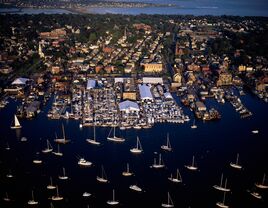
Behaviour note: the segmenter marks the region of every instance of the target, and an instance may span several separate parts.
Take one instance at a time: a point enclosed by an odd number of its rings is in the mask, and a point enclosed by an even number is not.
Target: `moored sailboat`
[[[161,206],[163,207],[170,208],[174,207],[174,204],[170,195],[168,191],[168,198],[167,203],[162,203]]]
[[[135,148],[131,148],[130,151],[131,152],[137,154],[141,153],[143,151],[138,135],[137,138],[136,147]]]
[[[119,204],[119,201],[115,200],[115,192],[113,188],[113,195],[112,200],[108,200],[107,203],[109,205],[115,205]]]
[[[229,206],[224,204],[226,203],[225,202],[226,192],[224,192],[223,195],[223,201],[222,202],[218,202],[217,201],[216,206],[223,208],[229,208]]]
[[[161,149],[168,151],[171,151],[172,149],[170,142],[169,135],[168,133],[167,136],[167,141],[166,145],[161,145]]]
[[[261,189],[268,189],[268,185],[265,184],[266,178],[266,174],[263,175],[262,183],[255,183],[255,186]]]
[[[199,167],[195,166],[195,157],[193,156],[192,160],[192,164],[190,165],[185,165],[186,168],[190,170],[196,171],[198,168]]]
[[[96,135],[95,124],[94,127],[94,131],[93,129],[94,134],[93,132],[94,136],[93,134],[93,139],[86,139],[87,142],[91,144],[98,145],[100,145],[100,142],[96,141]]]
[[[16,115],[14,115],[14,125],[10,127],[12,128],[10,129],[18,129],[23,127],[21,126],[19,121]]]
[[[167,178],[169,179],[168,180],[172,181],[170,182],[178,183],[182,182],[182,178],[180,173],[179,170],[178,168],[176,172],[176,177],[173,177],[171,172],[171,176]]]
[[[59,179],[64,180],[70,179],[69,178],[66,174],[64,166],[63,168],[63,175],[61,175],[60,174]]]
[[[139,192],[143,191],[142,190],[139,186],[135,185],[131,185],[128,187],[132,190]]]
[[[107,138],[107,140],[113,141],[116,142],[124,142],[125,140],[125,139],[121,137],[117,137],[115,134],[115,127],[113,127],[113,136],[110,136],[110,135],[112,131],[112,129],[111,129]]]
[[[107,176],[104,169],[103,164],[101,167],[101,176],[98,176],[96,177],[97,181],[101,182],[102,183],[107,183],[108,181]]]
[[[63,138],[57,138],[54,140],[56,143],[65,144],[70,142],[70,140],[66,139],[65,131],[64,126],[62,123],[62,134]]]
[[[60,145],[58,144],[57,152],[53,151],[52,153],[57,156],[63,156],[63,154],[64,153],[60,152]]]
[[[132,176],[133,175],[132,171],[131,173],[129,169],[129,165],[127,162],[127,166],[126,171],[123,171],[122,174],[124,176]]]
[[[225,180],[225,184],[223,187],[223,173],[221,176],[220,185],[214,185],[213,188],[217,189],[217,190],[229,192],[230,190],[231,189],[227,188],[227,177]]]
[[[44,153],[49,153],[53,151],[52,145],[50,143],[48,139],[47,142],[47,147],[41,151]]]
[[[240,169],[238,170],[242,169],[242,167],[239,163],[239,154],[237,154],[236,163],[232,163],[231,161],[230,166],[236,169]]]
[[[56,194],[54,197],[53,195],[51,199],[54,201],[58,201],[63,200],[63,197],[59,195],[58,186],[56,186]]]
[[[50,182],[47,186],[47,189],[52,190],[52,189],[56,189],[56,186],[53,185],[52,177],[50,177]]]
[[[157,158],[154,158],[154,162],[152,166],[150,167],[157,169],[164,168],[165,166],[162,159],[161,154],[159,154],[159,159],[157,164],[156,159]]]
[[[37,205],[38,203],[39,202],[34,200],[34,194],[32,190],[32,197],[28,202],[29,205]]]

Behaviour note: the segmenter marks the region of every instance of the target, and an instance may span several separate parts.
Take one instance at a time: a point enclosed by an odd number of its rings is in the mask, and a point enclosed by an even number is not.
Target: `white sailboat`
[[[34,194],[32,190],[32,199],[28,201],[28,204],[31,205],[37,205],[38,203],[39,202],[34,200]]]
[[[264,173],[262,181],[262,183],[255,183],[255,186],[261,189],[268,189],[268,185],[265,184],[266,178],[266,174]]]
[[[197,127],[196,123],[195,125],[195,120],[194,118],[193,124],[191,126],[192,129],[196,129]]]
[[[64,180],[70,179],[69,178],[66,174],[64,166],[63,168],[63,175],[59,176],[59,179]]]
[[[53,151],[52,153],[57,156],[63,156],[63,154],[64,153],[60,152],[60,145],[58,144],[57,152]]]
[[[254,191],[250,192],[249,192],[252,196],[258,199],[262,199],[262,197],[258,192]]]
[[[162,160],[161,154],[159,154],[159,160],[157,164],[156,159],[155,157],[154,160],[154,165],[153,163],[152,168],[156,168],[157,169],[166,167],[165,166]]]
[[[18,129],[23,127],[21,126],[19,121],[16,115],[14,115],[14,125],[10,127],[12,128],[10,129]]]
[[[7,192],[6,192],[4,197],[3,198],[4,201],[6,202],[10,202],[11,200],[9,197]]]
[[[253,135],[254,134],[258,134],[259,132],[259,130],[252,130]]]
[[[66,139],[65,131],[64,126],[62,123],[62,130],[63,138],[57,138],[54,140],[56,143],[65,144],[70,142],[70,140]]]
[[[100,142],[96,141],[96,135],[95,124],[94,127],[94,131],[93,129],[94,135],[93,139],[86,139],[87,142],[91,144],[98,145],[100,145]]]
[[[213,188],[217,189],[217,190],[229,192],[230,190],[231,189],[227,188],[227,177],[225,180],[225,184],[223,187],[223,173],[221,176],[220,185],[214,185]]]
[[[176,176],[175,179],[172,175],[172,172],[171,175],[172,176],[168,177],[168,181],[169,180],[172,182],[177,183],[181,183],[182,182],[182,178],[180,173],[178,168],[176,172]]]
[[[128,187],[132,190],[139,192],[143,191],[142,190],[139,186],[135,185],[131,185]]]
[[[167,203],[162,203],[161,206],[163,207],[170,208],[174,207],[174,204],[170,195],[168,191],[168,198]]]
[[[195,164],[195,157],[193,156],[192,160],[192,164],[190,165],[185,165],[186,168],[190,170],[193,170],[194,171],[198,169],[197,165],[196,167]]]
[[[98,176],[96,177],[97,181],[101,182],[102,183],[107,183],[108,181],[107,176],[104,169],[103,164],[101,167],[101,176]]]
[[[236,163],[232,163],[231,161],[230,166],[236,169],[242,169],[242,167],[243,166],[239,165],[239,154],[237,154]]]
[[[88,197],[91,196],[91,193],[87,192],[85,192],[81,195],[84,197]]]
[[[107,140],[113,141],[116,142],[124,142],[125,140],[125,139],[121,137],[117,137],[115,134],[115,127],[113,127],[113,136],[110,136],[110,135],[112,131],[112,129],[111,129],[107,138]]]
[[[56,186],[56,194],[54,197],[53,195],[51,199],[54,201],[58,201],[63,200],[63,197],[59,195],[58,186]]]
[[[8,150],[10,150],[11,149],[8,142],[7,141],[5,149]]]
[[[92,165],[92,162],[90,162],[84,159],[85,158],[80,158],[78,162],[78,165],[86,167],[88,167]]]
[[[123,171],[122,174],[124,176],[132,176],[133,175],[132,171],[131,173],[129,169],[129,165],[127,162],[127,164],[126,168],[127,166],[126,171]]]
[[[48,139],[47,142],[47,147],[41,151],[44,153],[49,153],[53,151],[52,145],[50,143]]]
[[[223,195],[223,201],[222,202],[218,202],[217,201],[216,206],[223,208],[229,208],[229,206],[224,204],[226,203],[225,202],[226,192],[224,192]]]
[[[115,192],[113,188],[113,195],[112,200],[108,200],[107,203],[109,205],[115,205],[119,204],[119,201],[115,200]]]
[[[136,147],[135,148],[131,148],[130,151],[131,152],[137,154],[142,153],[143,150],[138,136],[137,137]]]
[[[10,168],[9,171],[6,175],[7,178],[13,178],[14,176],[12,174]]]
[[[50,182],[47,186],[47,189],[51,190],[56,189],[56,186],[53,185],[52,177],[50,177]]]
[[[166,145],[161,145],[161,149],[168,151],[171,151],[172,149],[170,142],[169,135],[168,133],[167,136],[167,141]]]

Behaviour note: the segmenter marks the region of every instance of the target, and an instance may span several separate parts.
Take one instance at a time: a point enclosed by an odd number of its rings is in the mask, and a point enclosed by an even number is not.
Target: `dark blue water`
[[[59,186],[60,194],[64,196],[64,202],[53,203],[55,207],[84,207],[88,204],[92,207],[107,207],[106,201],[111,199],[113,187],[116,191],[116,197],[120,202],[120,207],[143,207],[144,203],[151,207],[158,207],[167,199],[167,191],[169,191],[176,207],[215,207],[215,203],[222,200],[222,193],[213,189],[212,185],[219,183],[221,172],[228,178],[228,183],[233,192],[227,194],[226,203],[232,207],[254,208],[267,207],[267,192],[262,192],[264,200],[256,200],[246,190],[253,187],[254,183],[260,181],[264,172],[268,173],[268,144],[267,135],[268,111],[267,104],[249,94],[241,98],[244,103],[254,114],[250,119],[241,119],[229,103],[222,105],[210,100],[205,101],[207,105],[216,107],[222,114],[222,119],[217,122],[197,122],[198,128],[194,130],[190,128],[191,122],[184,124],[157,124],[152,129],[140,130],[128,130],[117,132],[127,138],[123,144],[115,144],[107,141],[106,138],[109,132],[109,128],[97,128],[97,139],[103,144],[97,147],[86,143],[85,139],[93,135],[93,128],[85,128],[80,131],[78,122],[73,120],[65,121],[61,120],[57,121],[47,120],[46,113],[49,106],[43,109],[36,119],[21,121],[23,128],[18,131],[9,129],[17,104],[12,100],[7,108],[0,110],[0,184],[0,196],[3,196],[6,190],[14,201],[8,204],[1,201],[0,207],[27,207],[27,202],[31,197],[31,190],[35,191],[35,199],[40,202],[39,207],[50,207],[48,198],[56,193],[46,189],[50,176],[54,177],[53,182]],[[64,123],[67,137],[72,139],[72,143],[61,146],[61,150],[64,154],[62,158],[49,154],[45,155],[40,151],[46,146],[46,139],[49,139],[54,147],[55,132],[61,136],[61,123]],[[154,152],[162,152],[166,168],[162,170],[156,170],[149,167],[153,162],[153,158],[157,156]],[[183,180],[183,184],[172,184],[166,179],[172,171],[174,174],[179,167]],[[100,165],[104,165],[110,184],[99,184],[96,180],[96,176],[100,174]],[[139,136],[144,150],[142,155],[132,155],[129,150],[135,145],[137,135]],[[77,156],[82,156],[94,163],[93,167],[87,168],[82,168],[77,165]],[[167,132],[169,132],[173,151],[168,153],[160,150],[160,146],[164,144]],[[234,162],[238,152],[244,169],[240,171],[230,168],[229,163]],[[191,172],[183,166],[190,163],[194,154],[200,171]],[[129,178],[124,177],[120,174],[125,168],[127,161],[135,175]],[[142,193],[136,193],[127,188],[132,184],[137,184],[146,191]],[[57,178],[62,172],[63,165],[66,169],[66,173],[71,179],[67,181],[62,181]],[[31,163],[36,156],[36,152],[40,152],[39,159],[43,159],[43,164],[39,166]],[[5,177],[9,169],[15,177],[11,180]],[[87,199],[82,197],[82,193],[86,191],[93,195]],[[250,132],[254,129],[259,129],[260,134],[254,135]],[[19,139],[23,136],[27,137],[28,141],[22,143]],[[5,150],[7,141],[11,147],[10,151]],[[186,108],[185,112],[192,116]]]
[[[94,8],[88,9],[88,13],[94,13],[103,14],[107,13],[136,15],[141,14],[161,14],[184,15],[224,15],[247,16],[268,16],[268,5],[267,0],[208,0],[147,0],[143,1],[139,0],[119,0],[117,1],[144,2],[149,3],[170,4],[175,6],[169,7],[157,7],[135,8]],[[69,11],[61,9],[36,9],[26,8],[17,13],[22,14],[38,14],[43,13],[47,14],[64,13],[70,13]],[[16,13],[14,9],[0,9],[0,13]]]

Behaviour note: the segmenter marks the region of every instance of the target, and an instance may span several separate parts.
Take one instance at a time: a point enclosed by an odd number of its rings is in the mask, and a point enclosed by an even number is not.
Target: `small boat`
[[[265,184],[266,178],[266,174],[263,175],[262,183],[255,183],[255,186],[261,189],[268,189],[268,185]]]
[[[172,181],[170,182],[178,183],[182,182],[182,178],[180,173],[179,170],[180,169],[177,169],[176,176],[176,178],[173,177],[171,172],[171,176],[167,178],[169,179],[168,180]]]
[[[6,173],[6,177],[9,178],[13,178],[14,177],[11,172],[11,171],[10,169],[7,175]]]
[[[10,150],[11,149],[8,142],[7,141],[5,149],[8,150]]]
[[[129,165],[127,162],[127,166],[126,171],[123,171],[122,174],[124,176],[132,176],[133,174],[133,173],[129,171]]]
[[[103,164],[101,167],[101,176],[98,176],[96,177],[97,181],[101,182],[102,183],[107,183],[108,181],[107,176],[104,169]]]
[[[80,158],[78,162],[78,165],[86,167],[88,167],[92,165],[92,162],[90,162],[84,159],[85,158]]]
[[[58,144],[57,152],[55,152],[53,151],[52,153],[57,156],[63,156],[63,154],[64,153],[60,152],[60,145]]]
[[[22,137],[21,140],[21,142],[27,142],[27,138],[26,137]]]
[[[258,199],[262,199],[262,196],[257,192],[253,191],[249,193],[254,197]]]
[[[28,201],[28,205],[37,205],[38,203],[39,202],[34,200],[34,194],[32,190],[32,199]]]
[[[33,162],[35,164],[42,164],[42,160],[38,159],[34,159]]]
[[[68,178],[70,177],[66,176],[65,169],[63,166],[63,175],[59,176],[59,179],[64,180],[70,179]]]
[[[161,149],[168,151],[171,151],[172,149],[169,138],[169,134],[167,134],[167,141],[166,145],[161,145]]]
[[[223,208],[229,208],[229,206],[224,204],[226,203],[225,202],[226,192],[224,192],[223,195],[223,201],[222,202],[218,202],[217,201],[216,206]]]
[[[195,125],[195,120],[194,118],[193,124],[191,126],[192,129],[196,129],[197,127],[196,123]]]
[[[198,168],[199,167],[195,166],[195,157],[193,156],[192,160],[192,164],[190,165],[185,165],[186,168],[190,170],[196,171]]]
[[[115,200],[115,192],[113,188],[113,196],[112,200],[108,200],[107,203],[109,205],[115,205],[119,204],[119,201]]]
[[[12,128],[10,129],[18,129],[23,127],[21,126],[19,121],[16,115],[14,115],[14,125],[10,127]]]
[[[239,165],[239,154],[237,154],[236,163],[232,163],[231,161],[230,166],[236,169],[240,169],[239,170],[243,168],[241,167],[243,166]]]
[[[157,164],[156,162],[156,158],[154,158],[154,165],[153,163],[152,168],[161,169],[159,168],[164,168],[165,166],[162,160],[161,154],[159,154],[159,160]]]
[[[54,140],[56,143],[65,144],[70,142],[70,140],[66,139],[64,126],[62,123],[62,130],[63,138],[57,138]]]
[[[87,192],[85,192],[81,195],[84,197],[88,197],[92,195],[91,194]]]
[[[63,197],[59,195],[58,186],[56,186],[56,196],[52,196],[51,200],[52,199],[54,201],[59,201],[63,200]]]
[[[3,198],[4,201],[6,202],[10,202],[11,200],[9,197],[7,192],[6,192],[4,197]]]
[[[142,190],[139,186],[135,185],[131,185],[128,187],[132,190],[139,192],[143,191]]]
[[[220,185],[214,185],[213,188],[217,189],[217,190],[229,192],[230,190],[231,189],[227,188],[227,177],[225,181],[225,185],[223,188],[223,173],[221,176]]]
[[[56,186],[54,186],[52,181],[52,177],[50,177],[50,184],[47,185],[47,189],[51,190],[56,189]]]
[[[107,140],[113,141],[116,142],[124,142],[125,140],[125,139],[121,137],[117,137],[115,134],[115,127],[113,127],[113,136],[111,137],[110,135],[112,131],[112,129],[111,129],[107,138]]]
[[[162,203],[161,206],[163,207],[170,208],[174,207],[174,204],[170,195],[168,191],[168,198],[167,203]]]
[[[52,145],[50,143],[48,139],[47,142],[47,147],[41,151],[44,153],[49,153],[53,151]]]
[[[254,134],[258,134],[260,132],[257,130],[252,130],[253,135]]]
[[[137,154],[141,153],[143,151],[138,135],[137,138],[136,147],[131,149],[130,148],[130,152]]]
[[[96,135],[95,124],[94,126],[94,131],[93,129],[94,134],[93,139],[86,139],[87,142],[91,144],[98,145],[100,145],[100,142],[96,141]]]

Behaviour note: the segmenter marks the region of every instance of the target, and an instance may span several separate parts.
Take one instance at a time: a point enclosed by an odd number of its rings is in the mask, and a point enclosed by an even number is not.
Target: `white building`
[[[89,90],[96,87],[96,80],[90,79],[88,79],[87,84],[87,90]]]
[[[140,96],[141,100],[148,100],[153,101],[154,99],[150,89],[150,86],[143,84],[139,84],[138,88],[139,87]]]
[[[124,101],[120,103],[119,102],[119,107],[120,111],[126,112],[127,113],[132,112],[136,112],[140,111],[140,109],[137,103],[136,102],[132,102],[132,101],[127,100],[125,101]]]
[[[143,77],[143,78],[142,80],[144,84],[163,84],[163,78],[161,77]]]

